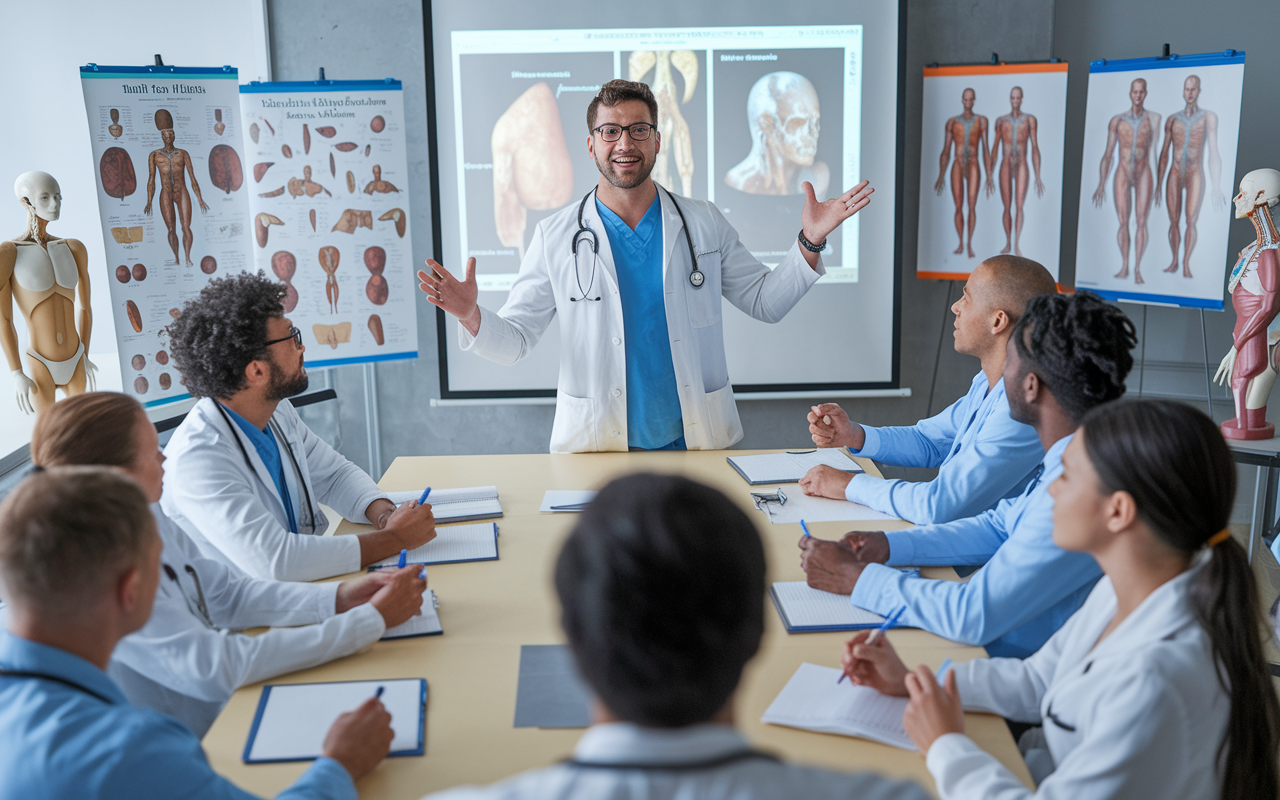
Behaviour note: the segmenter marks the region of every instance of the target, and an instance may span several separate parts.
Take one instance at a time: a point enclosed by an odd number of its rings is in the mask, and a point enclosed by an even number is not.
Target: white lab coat
[[[580,240],[578,274],[570,245],[578,228],[576,202],[538,223],[507,303],[497,313],[482,308],[480,329],[474,338],[459,323],[461,347],[500,364],[512,365],[529,354],[557,313],[561,324],[561,349],[556,410],[549,450],[556,453],[628,450],[627,401],[622,303],[609,240],[593,199],[587,201],[582,220],[599,238],[599,255],[593,285],[589,236]],[[664,190],[659,190],[662,209],[665,305],[672,357],[688,449],[723,449],[739,441],[743,434],[728,373],[723,338],[721,296],[755,319],[772,323],[783,318],[825,271],[820,260],[816,271],[804,261],[796,241],[773,271],[752,256],[721,212],[710,202],[684,198],[678,201],[689,226],[705,283],[697,289],[690,284],[690,257],[679,214]],[[601,301],[582,300],[583,294]]]
[[[151,616],[143,628],[121,639],[113,653],[109,672],[133,704],[176,716],[201,737],[236,688],[350,655],[377,641],[386,632],[383,617],[373,606],[365,604],[335,615],[337,583],[309,584],[251,579],[219,562],[202,557],[193,542],[155,506],[151,507],[163,544],[160,580]],[[231,631],[255,626],[279,626],[253,637]]]
[[[284,507],[273,480],[251,442],[234,422],[223,417],[212,399],[204,398],[193,407],[164,450],[167,458],[161,504],[166,515],[189,535],[205,557],[218,560],[252,577],[288,581],[306,581],[358,571],[362,563],[357,536],[323,536],[329,524],[319,505],[325,503],[347,519],[363,522],[368,504],[386,496],[367,475],[318,437],[304,424],[288,401],[281,401],[272,418],[286,439],[279,443],[283,470],[299,529],[298,535],[290,532]],[[296,460],[306,491],[299,485],[290,452]]]
[[[990,798],[1054,800],[1156,797],[1165,800],[1212,800],[1219,797],[1222,778],[1215,760],[1229,717],[1229,698],[1217,678],[1207,635],[1195,619],[1187,601],[1195,567],[1157,589],[1102,642],[1093,647],[1115,613],[1116,599],[1109,576],[1101,579],[1082,608],[1038,652],[1026,659],[981,659],[955,667],[959,692],[965,708],[993,712],[1017,721],[1043,723],[1043,733],[1056,768],[1032,792],[994,758],[961,733],[941,736],[928,751],[927,763],[943,800]]]

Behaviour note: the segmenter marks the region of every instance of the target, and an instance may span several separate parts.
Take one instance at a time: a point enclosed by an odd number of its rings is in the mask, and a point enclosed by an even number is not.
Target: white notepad
[[[437,527],[435,539],[408,552],[405,564],[424,564],[429,565],[498,559],[497,537],[498,533],[496,523],[486,522],[472,524]],[[374,563],[369,570],[398,566],[399,554]]]
[[[821,465],[830,466],[843,472],[856,473],[865,472],[860,466],[845,454],[844,448],[821,448],[810,451],[802,452],[784,452],[728,457],[727,462],[751,485],[774,483],[796,483],[812,468]]]
[[[814,497],[803,494],[799,487],[789,487],[784,492],[788,500],[784,505],[773,502],[761,503],[761,509],[773,524],[796,524],[802,519],[808,522],[835,521],[886,521],[899,519],[892,515],[879,512],[863,504],[821,497]]]
[[[903,728],[902,720],[909,699],[885,695],[869,687],[852,685],[848,680],[838,683],[842,671],[837,669],[806,663],[801,665],[763,715],[762,722],[820,732],[864,738],[912,751],[918,750]]]
[[[386,640],[443,634],[442,626],[438,614],[438,600],[433,590],[429,588],[424,591],[423,602],[420,615],[415,615],[405,622],[387,629],[381,639]]]
[[[811,588],[803,581],[789,582],[776,582],[771,585],[769,593],[788,633],[844,631],[878,627],[886,620],[882,616],[851,605],[849,596],[830,593]]]
[[[496,486],[444,489],[433,489],[426,502],[431,505],[434,517],[439,522],[460,522],[499,518],[503,517],[503,511]],[[388,492],[387,496],[398,505],[421,497],[422,491]]]
[[[284,685],[269,685],[264,687],[243,756],[244,763],[314,760],[322,755],[324,739],[333,723],[341,714],[354,710],[383,687],[384,691],[380,699],[391,715],[393,735],[389,756],[423,755],[424,751],[424,716],[427,692],[425,679],[406,679]]]

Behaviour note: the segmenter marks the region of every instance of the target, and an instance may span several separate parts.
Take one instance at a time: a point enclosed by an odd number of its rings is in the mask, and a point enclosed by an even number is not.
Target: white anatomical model
[[[674,154],[676,169],[681,181],[681,195],[691,196],[694,165],[691,136],[688,124],[680,111],[680,106],[689,102],[696,90],[699,74],[697,57],[691,50],[673,51],[634,51],[629,58],[629,81],[641,81],[651,69],[655,70],[650,87],[656,99],[658,108],[657,126],[664,147],[659,151],[652,175],[655,181],[667,188],[675,190],[669,166],[668,151]],[[673,66],[684,78],[683,96],[677,100],[676,84],[672,72]]]
[[[61,388],[66,396],[94,389],[96,368],[86,356],[92,327],[87,251],[79,240],[49,237],[46,226],[60,216],[61,193],[56,180],[45,172],[34,171],[21,174],[15,182],[14,193],[28,214],[28,230],[11,241],[0,242],[0,347],[10,368],[19,407],[27,413],[46,409],[55,402],[55,390]],[[23,372],[13,312],[15,303],[26,323],[28,333],[27,372]],[[74,323],[76,294],[80,300],[79,327]]]
[[[747,104],[748,121],[753,146],[747,157],[725,175],[725,184],[746,193],[776,195],[802,193],[802,182],[810,181],[817,196],[824,196],[830,181],[829,167],[825,162],[815,160],[820,128],[820,107],[816,90],[808,78],[793,72],[779,71],[762,76],[749,92]]]
[[[554,209],[568,202],[573,191],[573,172],[561,122],[559,109],[551,90],[544,81],[531,87],[518,97],[496,122],[491,139],[493,163],[494,209],[498,238],[503,245],[517,248],[521,259],[524,255],[527,209],[542,210]]]

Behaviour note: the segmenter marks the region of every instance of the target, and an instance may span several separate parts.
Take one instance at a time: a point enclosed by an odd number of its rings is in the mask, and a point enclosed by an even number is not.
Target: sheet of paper
[[[597,492],[590,490],[546,490],[540,510],[542,512],[575,512],[582,511],[584,506],[593,500]]]
[[[789,523],[794,525],[802,519],[808,522],[835,521],[865,521],[896,520],[896,517],[876,511],[862,504],[805,495],[797,488],[790,488],[785,491],[787,502],[781,505],[777,503],[763,503],[761,509],[768,517],[771,523],[778,524]]]
[[[409,551],[407,557],[407,564],[435,564],[494,559],[498,558],[497,543],[497,527],[494,522],[438,527],[436,538],[422,546]],[[382,560],[372,566],[376,568],[398,566],[399,554]]]
[[[843,448],[820,448],[805,452],[784,452],[728,457],[729,461],[748,482],[755,484],[797,482],[814,466],[825,465],[846,472],[864,472],[858,464],[846,455]]]
[[[449,503],[498,499],[499,494],[496,486],[483,486],[481,487],[446,488],[434,488],[426,501],[434,506]],[[423,490],[410,490],[406,491],[388,492],[387,496],[398,505],[411,500],[418,500],[421,496]]]
[[[259,718],[244,755],[245,761],[310,760],[321,756],[325,736],[339,715],[354,710],[383,686],[382,704],[389,710],[394,737],[391,746],[391,755],[421,750],[426,687],[424,679],[406,679],[266,686],[259,708]]]
[[[387,629],[381,639],[386,640],[436,634],[444,632],[438,614],[438,601],[434,591],[429,588],[424,591],[423,602],[420,615],[415,615],[405,622]]]
[[[884,617],[851,605],[848,597],[811,588],[803,581],[773,583],[772,588],[783,608],[788,622],[795,627],[805,627],[851,625],[879,625],[884,622]]]
[[[522,645],[520,658],[514,727],[565,728],[586,728],[591,720],[588,690],[578,674],[571,651],[565,645]]]
[[[763,715],[762,722],[809,730],[865,738],[908,750],[917,750],[903,727],[902,718],[908,703],[907,698],[890,697],[868,687],[851,685],[847,680],[839,684],[840,670],[807,663],[801,665]]]

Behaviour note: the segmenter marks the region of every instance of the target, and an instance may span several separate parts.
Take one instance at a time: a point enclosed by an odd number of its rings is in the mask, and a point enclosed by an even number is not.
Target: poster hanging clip
[[[319,71],[318,80],[321,81],[326,81],[325,71],[325,67],[319,67]]]
[[[990,63],[993,65],[999,65],[999,58],[997,52],[992,52],[991,57]]]
[[[1170,43],[1164,43],[1163,45],[1161,58],[1170,58]]]
[[[155,54],[154,56],[155,66],[165,66],[163,62],[162,58],[160,54]]]

